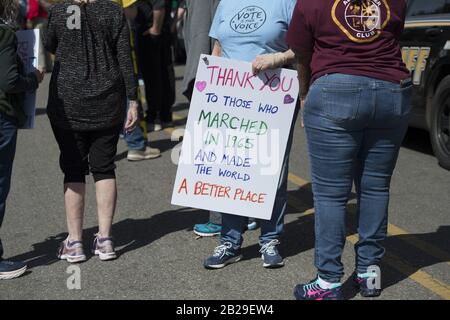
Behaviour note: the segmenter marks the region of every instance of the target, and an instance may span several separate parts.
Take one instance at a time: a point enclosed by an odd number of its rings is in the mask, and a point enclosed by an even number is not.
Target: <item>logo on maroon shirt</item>
[[[378,38],[381,32],[391,19],[391,15],[390,8],[386,0],[362,0],[361,5],[357,4],[350,0],[336,0],[332,8],[332,18],[341,31],[345,33],[352,42],[363,43],[371,42]]]

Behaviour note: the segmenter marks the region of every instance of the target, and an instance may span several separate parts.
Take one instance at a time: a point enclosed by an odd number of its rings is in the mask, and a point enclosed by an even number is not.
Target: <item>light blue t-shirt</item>
[[[209,36],[219,41],[222,48],[222,57],[251,62],[258,55],[268,53],[283,52],[289,49],[285,39],[288,27],[291,20],[296,2],[296,0],[221,0],[216,12],[212,25]]]

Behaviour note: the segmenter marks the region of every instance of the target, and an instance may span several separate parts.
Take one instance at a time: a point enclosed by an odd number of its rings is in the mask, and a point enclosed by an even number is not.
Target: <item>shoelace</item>
[[[325,289],[321,288],[317,281],[317,280],[315,281],[310,283],[304,286],[304,288],[306,292],[310,291],[314,291],[315,292],[320,290],[324,290]]]
[[[267,243],[262,246],[260,250],[260,253],[266,253],[271,256],[273,256],[277,254],[275,247],[280,244],[279,240],[275,239]]]
[[[232,245],[230,242],[227,242],[219,246],[214,249],[214,253],[213,255],[214,257],[218,257],[222,258],[226,253],[228,249],[231,249]]]

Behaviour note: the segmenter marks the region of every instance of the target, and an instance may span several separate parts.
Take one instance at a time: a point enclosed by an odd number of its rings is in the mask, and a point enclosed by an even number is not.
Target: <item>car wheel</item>
[[[432,144],[435,155],[443,168],[450,170],[450,76],[446,76],[440,83],[434,96],[430,116],[431,123],[430,134]]]

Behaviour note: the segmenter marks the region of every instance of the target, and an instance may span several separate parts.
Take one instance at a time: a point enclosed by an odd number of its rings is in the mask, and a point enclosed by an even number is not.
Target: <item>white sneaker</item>
[[[153,122],[155,123],[150,123],[148,127],[148,130],[151,132],[157,132],[162,130],[162,126],[161,122],[157,121]]]
[[[161,154],[160,150],[156,148],[146,147],[146,149],[141,151],[142,150],[129,150],[127,155],[127,159],[130,161],[138,161],[150,159],[158,158]]]

